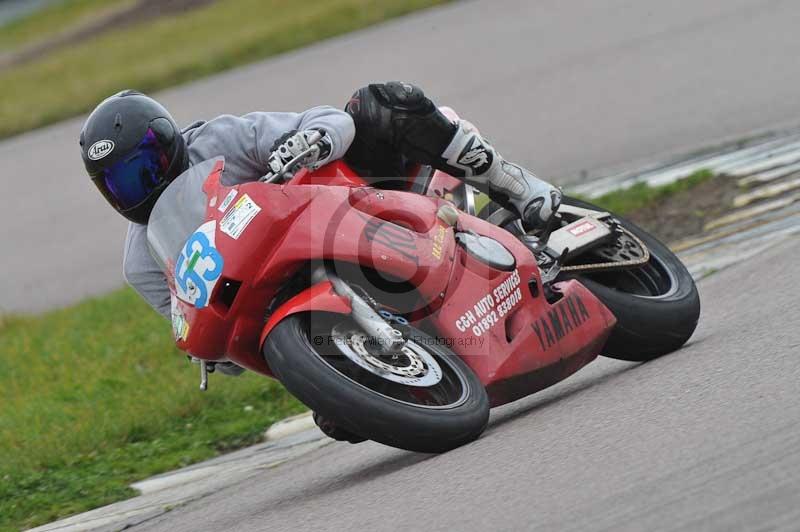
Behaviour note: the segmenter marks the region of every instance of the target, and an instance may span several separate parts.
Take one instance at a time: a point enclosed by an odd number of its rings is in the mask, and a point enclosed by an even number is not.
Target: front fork
[[[382,317],[365,298],[360,296],[334,272],[331,264],[327,263],[317,268],[312,274],[312,284],[328,279],[336,293],[349,301],[352,309],[352,316],[354,320],[367,334],[375,339],[382,350],[388,353],[396,353],[404,347],[405,343],[402,332],[395,328]]]

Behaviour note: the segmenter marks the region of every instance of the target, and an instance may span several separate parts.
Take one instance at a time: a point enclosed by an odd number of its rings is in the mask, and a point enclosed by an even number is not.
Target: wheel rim
[[[632,268],[582,274],[583,276],[606,287],[632,295],[645,298],[665,298],[673,295],[678,288],[678,284],[674,273],[654,251],[650,249],[651,254],[650,259],[646,264]]]
[[[675,294],[679,288],[677,278],[674,273],[654,251],[650,248],[651,258],[647,263],[635,268],[588,273],[583,273],[579,277],[585,278],[612,289],[642,298],[661,299],[669,297]],[[481,212],[479,217],[491,221],[518,236],[525,232],[518,217],[510,213],[501,214],[502,209],[498,204],[497,208]],[[637,233],[621,220],[617,219],[629,232]],[[490,220],[492,215],[496,215],[496,220]],[[597,259],[604,260],[601,256],[597,255]]]
[[[335,326],[332,331],[332,337],[335,345],[343,355],[364,369],[382,378],[396,383],[419,387],[427,387],[432,386],[440,382],[442,378],[442,369],[433,356],[415,342],[408,339],[405,345],[398,353],[390,354],[381,353],[378,346],[373,344],[361,330],[353,326],[347,326],[344,322]]]
[[[355,323],[349,320],[335,324],[331,329],[331,345],[314,349],[322,360],[339,374],[358,385],[391,400],[426,409],[446,409],[453,408],[465,402],[468,396],[469,388],[460,368],[454,364],[451,357],[444,357],[413,340],[408,339],[403,350],[395,355],[383,353],[376,342],[371,342]]]

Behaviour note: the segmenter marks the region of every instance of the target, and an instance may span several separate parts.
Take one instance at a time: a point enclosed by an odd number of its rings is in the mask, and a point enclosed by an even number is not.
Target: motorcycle
[[[172,182],[155,204],[148,228],[148,243],[170,286],[173,332],[178,346],[200,364],[202,390],[214,368],[239,367],[278,379],[294,396],[337,428],[344,439],[369,439],[406,450],[441,453],[477,439],[488,423],[489,409],[534,393],[567,378],[599,355],[642,362],[677,349],[691,337],[700,313],[699,295],[690,274],[673,253],[645,231],[621,217],[574,198],[566,198],[551,229],[531,233],[513,212],[491,202],[476,213],[476,190],[451,176],[425,167],[416,168],[405,191],[372,187],[343,161],[334,161],[316,170],[291,173],[306,156],[302,153],[278,172],[255,182],[227,187],[220,182],[225,160],[221,157],[195,165]],[[457,118],[453,110],[442,108],[453,119]]]

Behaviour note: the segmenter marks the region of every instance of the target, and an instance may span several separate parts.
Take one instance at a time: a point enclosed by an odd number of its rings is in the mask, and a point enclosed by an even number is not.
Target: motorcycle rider
[[[399,81],[365,86],[354,93],[343,111],[327,106],[315,107],[300,113],[254,112],[241,116],[223,115],[206,122],[196,122],[181,130],[164,106],[138,91],[125,90],[102,101],[89,116],[80,133],[81,154],[87,173],[108,202],[130,222],[124,249],[123,270],[126,281],[157,311],[170,318],[170,292],[164,275],[149,252],[145,228],[151,211],[162,191],[189,166],[219,155],[226,157],[222,184],[233,185],[256,180],[270,170],[276,171],[295,156],[309,148],[308,140],[315,131],[324,135],[302,165],[314,169],[341,157],[369,179],[377,182],[387,176],[402,176],[409,163],[426,164],[460,178],[508,207],[515,209],[530,228],[544,228],[561,202],[561,192],[522,167],[504,160],[481,135],[445,117],[419,87]]]

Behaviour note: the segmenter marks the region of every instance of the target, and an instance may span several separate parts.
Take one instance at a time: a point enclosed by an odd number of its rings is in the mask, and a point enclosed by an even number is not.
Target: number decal
[[[209,297],[222,273],[224,265],[224,259],[215,246],[215,237],[216,221],[210,221],[199,227],[197,231],[190,236],[176,262],[175,273],[176,290],[178,297],[198,308],[202,308],[208,305]]]

